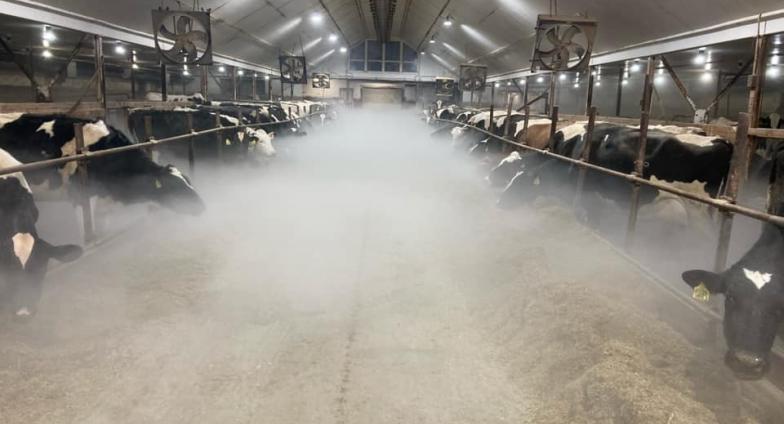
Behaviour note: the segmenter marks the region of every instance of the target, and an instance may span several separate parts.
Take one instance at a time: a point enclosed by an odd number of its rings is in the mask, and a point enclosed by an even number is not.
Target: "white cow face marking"
[[[33,248],[35,244],[35,239],[31,234],[27,233],[18,233],[12,237],[12,240],[14,249],[14,253],[19,260],[23,268],[25,267],[31,255]]]
[[[760,290],[772,280],[773,275],[769,273],[765,273],[758,271],[754,271],[744,268],[743,270],[746,278],[753,283],[758,290]]]
[[[53,128],[55,123],[54,119],[50,121],[45,122],[35,131],[38,132],[43,131],[50,137],[54,137],[54,132]]]

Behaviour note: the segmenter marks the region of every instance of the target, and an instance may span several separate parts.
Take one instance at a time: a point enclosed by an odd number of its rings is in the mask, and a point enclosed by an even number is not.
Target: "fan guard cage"
[[[455,83],[455,79],[443,78],[436,78],[435,82],[436,84],[436,96],[445,96],[449,97],[454,95]]]
[[[175,65],[213,65],[210,11],[156,9],[152,11],[153,30],[155,47],[163,63]],[[195,47],[196,54],[189,53],[186,48],[191,46]],[[171,44],[171,48],[164,48],[161,43]],[[166,30],[170,35],[161,33]],[[187,32],[180,32],[180,29],[187,30]]]
[[[460,70],[460,87],[463,92],[481,91],[485,88],[487,76],[487,67],[479,65],[461,65]]]
[[[325,73],[313,73],[311,77],[312,83],[312,88],[317,89],[330,89],[330,75]]]
[[[306,58],[303,56],[279,56],[281,83],[298,84],[307,84],[307,71]]]
[[[589,66],[597,28],[597,21],[589,18],[543,15],[539,15],[536,28],[536,41],[532,61],[532,71],[586,71]]]

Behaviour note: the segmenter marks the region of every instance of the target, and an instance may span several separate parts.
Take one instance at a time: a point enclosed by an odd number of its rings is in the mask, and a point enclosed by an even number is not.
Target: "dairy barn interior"
[[[0,423],[16,423],[781,423],[784,411],[784,149],[784,5],[778,0],[727,1],[426,0],[0,0]]]

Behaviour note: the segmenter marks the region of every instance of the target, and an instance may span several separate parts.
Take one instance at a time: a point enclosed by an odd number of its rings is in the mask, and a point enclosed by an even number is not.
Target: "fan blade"
[[[545,36],[550,43],[554,46],[558,46],[562,43],[560,39],[556,34],[557,27],[553,27],[548,30],[545,34]]]
[[[188,28],[191,21],[191,19],[187,16],[182,16],[178,17],[176,24],[176,30],[178,34],[184,34],[188,32]]]
[[[172,39],[172,40],[176,38],[176,34],[173,33],[166,28],[165,25],[161,25],[158,31],[159,35],[163,35],[165,38]]]
[[[562,43],[566,44],[567,43],[571,43],[573,38],[577,35],[583,32],[582,31],[578,26],[572,25],[570,27],[566,29],[561,37],[561,39]]]
[[[190,42],[200,42],[207,45],[209,39],[206,32],[200,31],[192,31],[180,36],[186,39]]]

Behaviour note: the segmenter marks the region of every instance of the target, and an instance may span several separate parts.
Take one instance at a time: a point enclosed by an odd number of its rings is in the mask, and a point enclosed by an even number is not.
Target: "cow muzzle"
[[[735,374],[738,378],[746,380],[754,380],[761,379],[767,372],[769,368],[769,362],[766,355],[762,355],[752,352],[742,350],[730,349],[725,356],[725,363]]]

